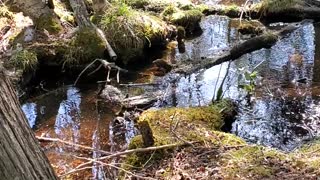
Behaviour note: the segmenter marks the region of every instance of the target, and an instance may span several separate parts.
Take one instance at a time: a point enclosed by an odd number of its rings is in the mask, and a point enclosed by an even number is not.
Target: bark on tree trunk
[[[8,78],[6,78],[4,71],[0,68],[0,142],[0,179],[48,179],[53,180],[57,178],[47,158],[42,150],[31,129],[30,128],[17,100],[15,93]]]

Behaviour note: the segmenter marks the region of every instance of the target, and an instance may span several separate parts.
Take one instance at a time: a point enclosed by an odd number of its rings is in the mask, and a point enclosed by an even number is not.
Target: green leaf
[[[250,75],[251,79],[256,79],[257,75],[258,72],[256,71],[252,72]]]

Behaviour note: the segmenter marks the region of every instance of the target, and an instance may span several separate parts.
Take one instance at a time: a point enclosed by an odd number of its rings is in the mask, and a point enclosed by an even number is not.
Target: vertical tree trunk
[[[20,105],[17,99],[14,91],[8,78],[5,77],[4,70],[0,69],[0,142],[0,179],[14,180],[15,179],[27,179],[25,180],[42,179],[55,180],[57,178],[47,158],[42,150],[31,129],[30,129],[26,119],[20,107]]]

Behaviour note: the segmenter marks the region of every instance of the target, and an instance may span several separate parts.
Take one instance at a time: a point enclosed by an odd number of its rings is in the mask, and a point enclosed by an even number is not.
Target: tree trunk
[[[41,148],[28,124],[26,119],[21,109],[14,90],[11,85],[8,78],[5,77],[4,70],[0,69],[0,142],[0,179],[9,179],[7,180],[16,179],[48,179],[53,180],[57,178],[47,158]]]

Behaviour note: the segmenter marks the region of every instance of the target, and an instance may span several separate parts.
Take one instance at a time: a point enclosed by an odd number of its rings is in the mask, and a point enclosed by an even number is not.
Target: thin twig
[[[74,169],[64,174],[57,176],[60,178],[61,178],[74,173],[88,169],[92,169],[91,165],[90,167],[85,167],[78,169]]]
[[[101,150],[97,150],[93,148],[87,146],[81,145],[66,141],[56,138],[52,138],[42,137],[36,136],[36,138],[40,141],[58,142],[64,144],[76,147],[83,149],[90,150],[90,151],[94,151],[107,155],[109,155],[113,153]]]
[[[85,70],[84,68],[78,76],[75,82],[74,83],[74,87],[76,85],[79,79],[84,72],[92,65],[97,61],[99,60],[97,59],[95,59],[95,60],[85,67]]]
[[[169,144],[160,146],[156,146],[144,148],[140,148],[128,150],[121,152],[115,153],[111,155],[105,156],[97,159],[100,160],[104,160],[109,159],[123,155],[132,154],[132,153],[141,152],[145,152],[157,150],[171,148],[180,146],[191,145],[187,143],[176,143],[174,144]],[[193,144],[197,142],[189,142]]]

